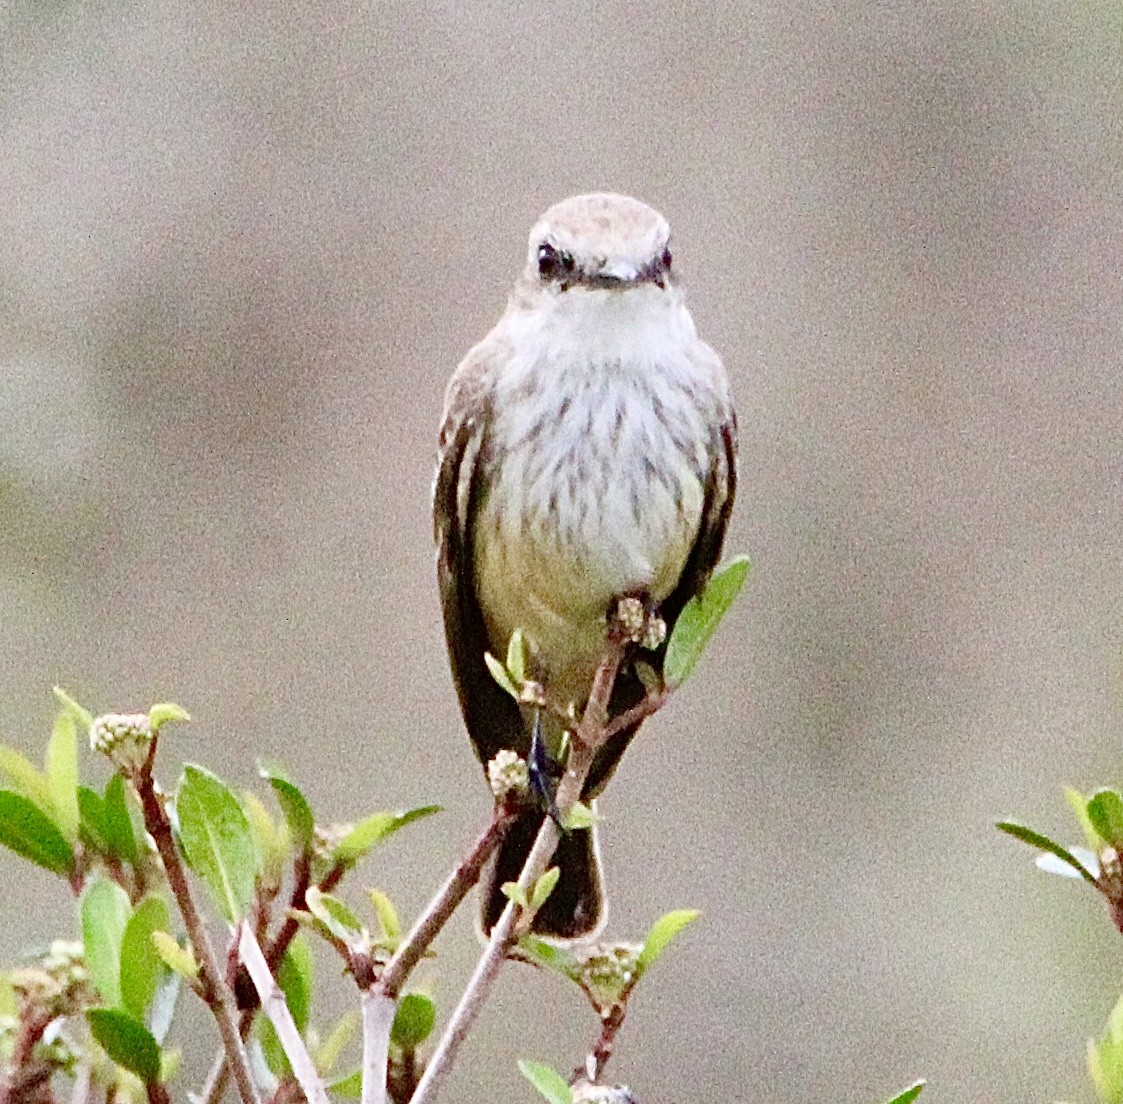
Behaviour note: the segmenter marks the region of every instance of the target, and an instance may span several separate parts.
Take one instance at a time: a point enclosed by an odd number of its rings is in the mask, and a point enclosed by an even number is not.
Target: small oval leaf
[[[87,969],[95,987],[108,1007],[115,1008],[122,1004],[121,976],[123,938],[131,911],[128,895],[118,883],[98,876],[88,882],[82,894],[80,904],[81,919]]]
[[[27,757],[16,750],[0,745],[0,769],[7,777],[12,789],[31,801],[42,811],[50,817],[53,813],[53,802],[48,782]]]
[[[25,858],[54,873],[68,874],[74,869],[75,859],[71,847],[53,820],[31,799],[13,791],[0,790],[0,843]]]
[[[570,1087],[561,1075],[547,1065],[520,1059],[517,1064],[520,1072],[550,1104],[572,1104],[572,1092]]]
[[[917,1098],[926,1084],[926,1080],[918,1080],[908,1088],[887,1102],[887,1104],[912,1104]]]
[[[581,975],[582,965],[579,959],[569,950],[532,934],[527,934],[520,939],[518,945],[519,952],[534,964],[562,975],[572,980],[576,980]]]
[[[78,801],[78,779],[77,726],[73,714],[69,710],[61,712],[56,719],[46,752],[45,772],[54,812],[54,821],[64,836],[72,843],[77,840],[80,820]]]
[[[381,930],[379,943],[392,950],[396,950],[401,940],[402,932],[401,922],[396,909],[388,895],[379,889],[369,889],[368,894],[380,925]]]
[[[560,867],[552,866],[545,871],[535,882],[530,894],[530,905],[532,909],[537,910],[543,906],[556,886],[560,877]]]
[[[413,821],[429,816],[440,811],[440,806],[432,805],[415,808],[403,813],[377,813],[356,824],[336,845],[332,853],[334,861],[349,865],[358,861],[373,847]]]
[[[106,835],[106,842],[112,854],[129,864],[135,864],[139,856],[137,841],[129,811],[127,794],[123,778],[120,774],[114,774],[106,787],[103,804]]]
[[[1033,847],[1053,855],[1073,868],[1082,877],[1094,887],[1099,888],[1096,878],[1072,853],[1048,837],[1013,820],[1005,820],[997,823],[996,827],[1001,831]]]
[[[362,1070],[355,1070],[332,1082],[327,1086],[330,1092],[345,1099],[360,1099],[362,1090]]]
[[[1086,809],[1088,819],[1098,836],[1107,844],[1117,850],[1123,850],[1123,797],[1113,789],[1105,788],[1097,791],[1087,800]]]
[[[94,716],[59,687],[54,686],[53,691],[56,700],[72,714],[81,730],[86,731],[91,727],[94,721]]]
[[[148,712],[149,724],[153,732],[158,732],[163,725],[172,722],[186,722],[191,720],[189,713],[180,706],[174,703],[167,702],[153,705]]]
[[[302,851],[306,851],[311,847],[314,836],[314,817],[310,805],[300,789],[277,768],[261,766],[260,774],[270,783],[292,835],[294,844]]]
[[[307,907],[312,916],[327,929],[330,934],[350,948],[357,948],[366,940],[366,934],[360,922],[350,908],[337,898],[323,892],[316,887],[311,887],[306,893],[305,898]]]
[[[93,1036],[113,1061],[133,1073],[147,1085],[153,1084],[159,1081],[161,1070],[161,1050],[153,1035],[140,1023],[120,1009],[93,1009],[86,1012],[86,1016]]]
[[[512,680],[516,684],[520,684],[525,681],[526,663],[526,645],[524,635],[521,629],[516,629],[512,634],[508,644],[506,667]]]
[[[506,668],[498,659],[489,652],[484,652],[485,663],[491,676],[496,683],[517,701],[519,697],[519,691]]]
[[[152,942],[161,959],[172,971],[189,980],[193,980],[198,977],[199,967],[190,948],[184,948],[167,931],[154,931],[151,936]]]
[[[637,961],[637,976],[641,974],[654,963],[683,928],[692,923],[702,914],[697,910],[685,909],[670,912],[659,918],[652,926],[648,933]]]
[[[398,1004],[391,1030],[391,1041],[404,1050],[412,1050],[420,1046],[431,1033],[436,1022],[436,1008],[431,998],[420,993],[410,993],[403,996]]]
[[[693,597],[687,602],[677,620],[668,642],[663,667],[664,680],[669,688],[679,687],[690,674],[721,621],[741,590],[751,565],[746,556],[738,556],[716,571],[700,594]]]
[[[232,792],[213,773],[194,765],[186,765],[176,798],[179,833],[186,859],[207,886],[227,921],[234,924],[245,915],[253,899],[258,857],[250,826],[242,806]]]
[[[139,1021],[143,1021],[163,973],[163,961],[152,939],[154,933],[168,929],[170,921],[167,902],[160,896],[148,895],[138,903],[125,925],[120,952],[120,990],[122,1007]]]

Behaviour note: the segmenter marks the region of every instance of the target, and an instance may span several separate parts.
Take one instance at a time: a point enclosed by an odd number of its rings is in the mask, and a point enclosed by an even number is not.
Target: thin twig
[[[271,972],[277,969],[299,929],[299,923],[293,915],[293,911],[302,911],[306,908],[305,897],[310,884],[311,861],[308,852],[301,852],[294,864],[294,880],[290,900],[289,914],[264,953]],[[229,1071],[224,1050],[216,1058],[204,1087],[201,1104],[217,1104],[225,1090],[228,1080]],[[318,884],[322,892],[330,892],[340,881],[346,869],[345,864],[335,864]],[[258,1006],[256,1001],[249,1007],[243,1008],[238,1024],[240,1036],[244,1039],[248,1033]]]
[[[220,1050],[214,1060],[200,1096],[200,1104],[217,1104],[224,1093],[228,1082],[228,1067],[225,1050]]]
[[[327,1092],[310,1056],[286,1002],[284,995],[271,972],[265,957],[249,923],[244,920],[239,926],[238,944],[239,956],[249,973],[260,1000],[261,1007],[271,1022],[294,1074],[309,1104],[329,1104]]]
[[[625,1021],[628,1001],[639,979],[639,972],[633,971],[630,979],[620,991],[613,1006],[602,1017],[601,1030],[596,1041],[590,1050],[583,1068],[575,1071],[574,1078],[584,1077],[593,1082],[599,1081],[606,1065],[613,1054],[616,1038]]]
[[[660,689],[648,692],[641,701],[610,720],[605,729],[605,739],[610,738],[651,716],[665,706],[673,691],[668,686]]]
[[[520,909],[512,899],[507,905],[492,931],[489,942],[418,1085],[411,1104],[432,1104],[444,1081],[458,1052],[488,996],[491,987],[513,943]],[[588,703],[572,741],[569,759],[556,796],[557,807],[563,821],[581,794],[596,753],[606,738],[609,705],[617,674],[626,649],[626,641],[610,626],[609,637],[594,679]],[[527,892],[546,869],[560,839],[560,830],[552,816],[544,820],[517,883]]]
[[[363,1044],[362,1063],[362,1095],[361,1104],[387,1104],[387,1077],[390,1035],[396,1011],[396,1000],[379,991],[379,986],[370,986],[361,992],[361,1011]]]
[[[353,970],[361,989],[363,1037],[363,1104],[386,1104],[389,1078],[389,1038],[395,1014],[397,997],[409,975],[455,910],[478,880],[483,869],[516,816],[513,810],[498,805],[492,819],[469,853],[451,874],[413,927],[381,973],[376,983],[363,985],[358,971]]]
[[[199,963],[203,995],[217,1022],[226,1055],[233,1067],[233,1072],[242,1104],[260,1104],[238,1023],[238,1013],[233,994],[225,984],[217,958],[193,897],[184,864],[177,847],[162,795],[158,791],[152,775],[152,767],[157,741],[153,738],[148,760],[134,778],[141,801],[146,829],[152,836],[164,865],[169,884],[178,906],[192,947]]]
[[[440,890],[417,920],[380,975],[378,988],[381,993],[392,1000],[396,1000],[406,979],[455,910],[478,881],[483,868],[501,841],[514,818],[514,814],[498,806],[494,817],[466,857],[450,875]]]

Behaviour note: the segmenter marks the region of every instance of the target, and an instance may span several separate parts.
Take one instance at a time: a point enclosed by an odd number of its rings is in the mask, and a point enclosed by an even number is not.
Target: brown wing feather
[[[474,585],[472,529],[481,488],[478,460],[486,438],[487,406],[471,393],[475,375],[461,368],[450,392],[445,423],[442,428],[434,495],[434,517],[439,585],[450,665],[464,720],[477,755],[484,767],[499,750],[509,747],[525,751],[524,725],[517,705],[498,685],[487,670],[484,655],[491,647]]]

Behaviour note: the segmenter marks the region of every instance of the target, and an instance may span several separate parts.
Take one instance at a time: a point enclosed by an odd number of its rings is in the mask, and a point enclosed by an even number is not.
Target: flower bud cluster
[[[529,772],[527,762],[512,750],[503,748],[490,760],[487,766],[488,780],[493,793],[497,800],[504,800],[510,797],[525,797],[529,792]]]
[[[126,773],[134,773],[142,767],[147,758],[153,737],[153,731],[147,714],[117,714],[111,713],[97,717],[90,727],[90,741],[92,749],[107,755],[116,766]]]
[[[588,949],[581,967],[580,982],[598,1008],[606,1009],[615,1004],[626,987],[633,982],[642,944],[621,942],[596,945]]]

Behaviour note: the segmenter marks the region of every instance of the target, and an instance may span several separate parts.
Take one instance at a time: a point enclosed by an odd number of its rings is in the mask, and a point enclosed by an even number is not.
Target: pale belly
[[[502,451],[496,442],[487,465],[486,490],[474,532],[476,585],[494,651],[501,655],[514,629],[522,629],[536,653],[540,676],[560,698],[583,703],[603,649],[608,608],[614,597],[641,592],[657,602],[667,598],[678,582],[697,535],[703,506],[702,472],[708,464],[702,444],[688,456],[677,443],[683,436],[656,422],[647,408],[623,400],[584,411],[567,409],[567,417]]]

